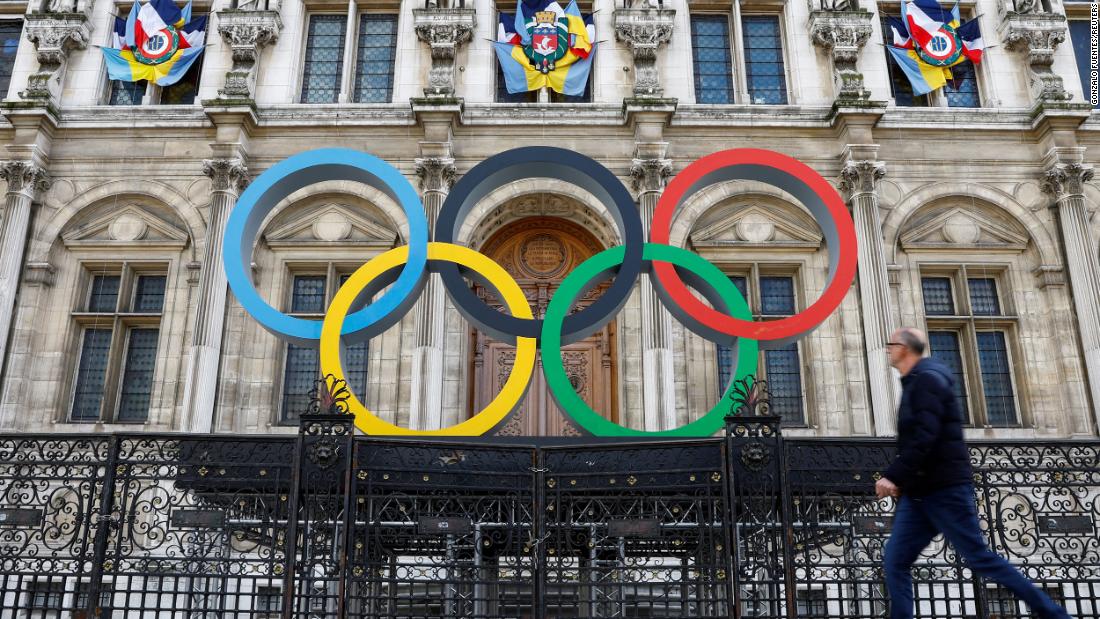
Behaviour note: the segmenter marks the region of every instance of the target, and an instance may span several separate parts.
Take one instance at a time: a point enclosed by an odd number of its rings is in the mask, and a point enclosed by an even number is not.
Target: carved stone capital
[[[659,73],[656,66],[658,48],[671,40],[674,29],[675,9],[656,8],[651,2],[650,6],[639,8],[617,9],[614,13],[614,23],[616,39],[627,44],[631,51],[634,63],[635,82],[633,91],[636,98],[660,98],[663,94]]]
[[[40,166],[30,161],[18,160],[11,160],[0,163],[0,177],[6,181],[8,193],[21,193],[33,199],[50,188],[52,181],[44,169]]]
[[[630,169],[630,173],[635,191],[642,192],[662,191],[672,174],[672,159],[656,158],[654,159],[634,159]]]
[[[1036,101],[1068,101],[1072,96],[1064,87],[1062,78],[1052,71],[1055,49],[1066,40],[1067,22],[1064,15],[1038,12],[1025,13],[1007,12],[1001,24],[1001,35],[1006,49],[1019,52],[1025,56],[1029,71],[1030,85]]]
[[[211,179],[212,190],[216,192],[227,192],[238,193],[246,187],[248,182],[247,175],[248,171],[242,160],[237,158],[229,159],[209,159],[203,161],[203,174]]]
[[[47,262],[29,262],[24,267],[23,276],[23,280],[26,284],[34,286],[52,287],[56,281],[56,274],[57,270],[54,266]]]
[[[1066,282],[1064,268],[1060,265],[1041,265],[1033,269],[1032,273],[1036,278],[1040,288],[1045,288],[1051,286],[1063,286]]]
[[[218,30],[224,41],[228,43],[232,51],[233,66],[226,74],[226,86],[218,91],[222,97],[252,99],[256,64],[263,47],[276,43],[282,28],[281,18],[276,10],[252,10],[226,9],[218,12]]]
[[[19,94],[25,99],[34,99],[47,100],[60,92],[60,83],[69,53],[75,49],[84,50],[87,46],[90,35],[87,16],[83,13],[30,13],[24,16],[25,22],[24,31],[27,37],[35,46],[39,67],[37,71],[28,77],[27,89]]]
[[[878,182],[886,175],[886,164],[880,161],[866,160],[848,161],[841,171],[841,179],[839,184],[841,191],[847,194],[850,199],[864,193],[874,193]]]
[[[863,77],[856,68],[859,54],[871,36],[873,15],[867,11],[850,10],[830,10],[813,10],[809,22],[811,37],[814,44],[828,53],[833,60],[834,80],[837,86],[837,99],[846,100],[861,100],[869,98],[870,92],[864,86]]]
[[[1072,162],[1055,164],[1045,172],[1041,181],[1041,189],[1059,201],[1067,197],[1082,196],[1085,184],[1093,178],[1094,172],[1092,165]]]
[[[423,157],[415,159],[415,171],[420,180],[420,187],[422,191],[448,191],[455,181],[456,173],[455,159],[448,157]]]
[[[429,73],[429,85],[424,90],[425,96],[431,98],[452,98],[455,93],[455,61],[459,47],[471,40],[476,24],[475,9],[433,7],[424,9],[414,9],[414,29],[419,39],[427,43],[430,47],[432,63]]]

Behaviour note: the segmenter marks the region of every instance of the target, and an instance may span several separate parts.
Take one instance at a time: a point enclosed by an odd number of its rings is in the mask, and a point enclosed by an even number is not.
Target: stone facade
[[[647,217],[670,177],[701,156],[732,147],[766,147],[801,159],[836,186],[850,206],[860,240],[860,272],[840,308],[799,344],[805,421],[792,435],[867,436],[892,434],[898,386],[884,359],[884,343],[894,325],[930,325],[922,294],[922,275],[978,274],[997,280],[1002,316],[957,318],[960,334],[995,328],[1006,334],[1017,427],[996,427],[977,409],[971,436],[1007,438],[1096,436],[1100,401],[1100,191],[1091,169],[1100,159],[1100,119],[1086,103],[1065,28],[1066,7],[1058,0],[1015,10],[993,0],[974,2],[989,50],[977,71],[982,108],[900,107],[893,101],[878,9],[873,3],[635,2],[590,1],[601,43],[593,65],[592,103],[496,104],[495,6],[486,0],[439,2],[387,1],[338,4],[299,1],[203,4],[211,16],[197,99],[192,105],[109,106],[102,54],[116,3],[90,0],[55,10],[7,2],[3,18],[25,13],[25,30],[3,105],[1,179],[7,184],[0,243],[0,430],[71,432],[102,430],[285,432],[279,416],[287,346],[261,329],[225,289],[220,246],[225,220],[246,182],[287,156],[322,145],[362,149],[390,161],[421,189],[431,222],[455,180],[483,159],[513,146],[540,144],[570,148],[601,161],[630,187]],[[70,421],[82,329],[89,325],[80,308],[93,273],[153,268],[168,276],[147,423]],[[673,243],[691,248],[727,271],[792,275],[799,309],[812,304],[827,281],[828,253],[811,215],[787,194],[757,183],[729,181],[692,196],[673,224]],[[370,342],[365,404],[384,419],[425,429],[452,425],[470,414],[475,338],[435,280],[401,322]],[[286,308],[292,274],[322,267],[345,273],[382,251],[405,243],[401,210],[388,196],[349,182],[326,182],[299,191],[285,199],[265,224],[254,257],[254,282],[269,303]],[[659,304],[648,281],[642,281],[615,322],[613,397],[623,424],[653,431],[686,423],[711,408],[719,392],[716,347],[685,331]],[[299,104],[308,14],[396,13],[398,27],[391,103],[351,103],[347,75],[337,104]],[[743,59],[732,56],[738,104],[696,104],[690,20],[693,11],[728,14],[773,12],[782,26],[788,105],[748,105]],[[584,226],[605,247],[622,242],[608,214],[590,194],[564,183],[535,178],[498,188],[473,208],[458,240],[477,248],[506,226],[524,217],[561,218]]]

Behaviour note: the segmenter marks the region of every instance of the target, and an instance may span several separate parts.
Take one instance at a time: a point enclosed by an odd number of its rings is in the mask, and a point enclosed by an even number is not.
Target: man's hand
[[[876,494],[879,499],[884,498],[888,496],[892,497],[896,497],[900,496],[900,489],[891,481],[884,477],[878,480],[875,486]]]

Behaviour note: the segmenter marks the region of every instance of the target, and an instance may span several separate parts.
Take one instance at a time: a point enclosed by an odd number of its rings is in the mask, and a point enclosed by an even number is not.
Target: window
[[[798,342],[772,349],[762,350],[758,373],[759,377],[767,380],[770,397],[770,413],[781,417],[784,424],[803,425],[805,421],[801,360]],[[795,280],[792,276],[752,274],[757,270],[755,266],[748,273],[731,275],[730,279],[749,302],[756,320],[788,317],[796,312]],[[717,348],[719,385],[723,391],[729,383],[734,360],[732,350],[723,346]],[[750,287],[747,282],[756,280],[757,285]]]
[[[778,16],[772,15],[745,16],[742,20],[745,51],[745,64],[750,102],[764,104],[787,104],[787,96],[782,43]]]
[[[91,591],[91,583],[87,582],[78,583],[73,605],[74,613],[74,619],[80,612],[87,608]],[[113,597],[110,583],[103,583],[100,588],[97,607],[101,612],[99,616],[110,616],[110,613],[104,613],[101,611],[106,611],[110,609]]]
[[[143,422],[148,419],[160,331],[160,324],[166,291],[166,277],[158,266],[120,264],[87,266],[87,290],[73,316],[80,329],[79,347],[70,417],[71,421]]]
[[[23,22],[19,20],[6,19],[0,21],[0,98],[6,96],[9,86],[21,37]]]
[[[788,99],[780,14],[744,15],[723,12],[712,14],[692,14],[691,19],[691,33],[696,102],[707,104],[727,104],[736,102],[735,76],[739,74],[745,78],[740,95],[744,103],[767,104],[787,104]],[[740,29],[741,39],[731,36],[732,28]],[[738,62],[735,69],[734,57]]]
[[[190,105],[196,102],[203,63],[208,49],[198,57],[179,81],[172,85],[161,87],[144,80],[136,82],[128,82],[113,80],[108,85],[107,104],[112,105],[141,105],[146,100],[152,104],[173,105]],[[196,14],[193,19],[201,16]]]
[[[826,597],[826,592],[821,589],[815,589],[811,590],[801,590],[797,592],[796,602],[797,617],[828,617]]]
[[[921,280],[931,356],[943,363],[953,374],[955,387],[964,415],[972,424],[996,427],[1011,427],[1020,425],[1012,370],[1010,345],[1016,318],[1005,314],[999,277],[982,267],[962,267],[944,272],[924,274]]]
[[[1092,83],[1090,76],[1092,68],[1091,26],[1089,20],[1069,19],[1069,31],[1085,102],[1091,101]],[[1100,104],[1094,104],[1094,107],[1100,107]]]
[[[942,106],[961,108],[981,106],[977,77],[974,65],[968,61],[951,67],[952,77],[942,89],[942,96],[938,90],[926,95],[915,95],[910,82],[889,51],[885,46],[891,45],[893,40],[887,15],[883,14],[881,22],[884,50],[890,78],[891,92],[897,107],[915,107]],[[900,10],[894,7],[895,14]],[[964,16],[963,21],[969,19]]]
[[[715,104],[728,104],[734,101],[733,71],[730,53],[731,48],[728,15],[692,15],[691,20],[691,30],[696,101],[700,103]]]
[[[64,592],[64,583],[58,582],[35,581],[30,583],[26,606],[31,610],[35,610],[58,611],[62,610],[62,603]]]
[[[282,605],[282,589],[278,586],[258,586],[256,593],[256,609],[260,614],[261,619],[275,619],[281,615]]]
[[[309,17],[300,102],[305,103],[336,103],[343,100],[366,103],[389,103],[392,99],[397,30],[397,17],[389,14],[364,14],[359,16],[357,28],[349,32],[346,14],[316,14]],[[347,64],[344,55],[349,36],[353,36],[356,51],[353,75],[349,76],[352,91],[349,97],[343,93]]]
[[[281,412],[283,423],[296,423],[301,413],[308,409],[310,401],[309,394],[320,377],[320,368],[317,348],[287,344],[282,389]],[[336,281],[342,286],[351,272],[337,274],[336,267],[330,264],[316,266],[310,271],[292,275],[289,303],[290,314],[304,318],[322,320],[327,306],[338,288],[329,286],[329,282]],[[345,347],[343,359],[349,387],[360,398],[365,398],[368,354],[368,342]]]

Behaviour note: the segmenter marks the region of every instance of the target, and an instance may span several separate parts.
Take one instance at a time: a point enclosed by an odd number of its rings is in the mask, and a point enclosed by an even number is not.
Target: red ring
[[[839,239],[839,258],[831,283],[816,301],[800,313],[778,320],[757,322],[741,320],[712,309],[696,298],[680,278],[672,263],[653,261],[653,272],[673,302],[677,303],[690,316],[708,327],[729,335],[767,341],[797,337],[820,325],[842,302],[856,275],[858,248],[854,224],[844,202],[834,188],[812,168],[793,158],[771,151],[760,149],[743,148],[717,152],[697,160],[675,176],[668,185],[657,203],[651,228],[651,241],[669,245],[672,219],[687,191],[704,176],[725,167],[748,164],[772,167],[798,178],[820,197],[832,217]]]

